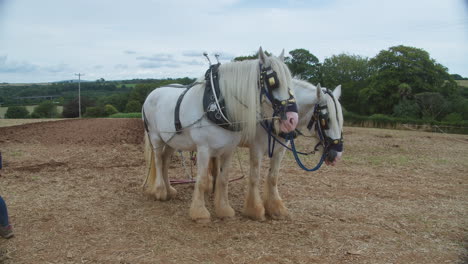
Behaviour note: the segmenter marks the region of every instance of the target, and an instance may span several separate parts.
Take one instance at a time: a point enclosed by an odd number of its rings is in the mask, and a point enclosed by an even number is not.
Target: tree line
[[[365,116],[384,115],[391,117],[420,119],[430,121],[439,121],[460,122],[468,119],[468,87],[458,85],[456,80],[465,79],[457,74],[450,75],[447,68],[434,60],[427,51],[418,48],[399,45],[381,51],[374,57],[370,58],[358,55],[342,54],[334,55],[321,61],[307,49],[297,49],[290,51],[285,61],[294,76],[306,80],[315,85],[319,83],[324,87],[334,88],[338,85],[342,84],[342,94],[341,101],[346,113]],[[82,83],[82,90],[86,95],[81,98],[85,116],[106,116],[115,112],[139,112],[146,97],[152,90],[160,86],[171,83],[190,84],[194,79],[185,77],[178,79],[165,79],[131,80],[116,82],[108,82],[102,79],[91,83]],[[62,83],[48,86],[33,86],[15,90],[11,87],[0,87],[0,101],[14,100],[11,95],[16,91],[16,96],[29,95],[60,94],[59,104],[63,104],[63,117],[78,117],[78,104],[76,96],[77,83],[67,84]],[[237,57],[233,61],[257,58],[256,54]],[[7,99],[4,95],[10,95]]]

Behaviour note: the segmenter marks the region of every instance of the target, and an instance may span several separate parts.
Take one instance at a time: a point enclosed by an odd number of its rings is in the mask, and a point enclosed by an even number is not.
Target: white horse
[[[289,89],[292,79],[288,68],[284,63],[284,52],[278,57],[268,57],[260,47],[258,60],[228,63],[219,66],[219,89],[225,102],[227,119],[239,132],[223,129],[206,118],[207,113],[203,107],[202,102],[206,82],[200,77],[199,83],[188,89],[180,104],[180,118],[181,130],[177,134],[174,122],[176,104],[184,89],[169,87],[162,87],[156,89],[148,95],[142,110],[147,130],[145,149],[145,155],[149,169],[146,192],[159,200],[165,200],[176,195],[176,191],[171,185],[167,174],[171,155],[176,150],[197,151],[197,178],[189,213],[192,220],[200,222],[206,222],[210,220],[210,214],[205,206],[205,193],[209,188],[208,166],[210,158],[217,157],[222,161],[219,165],[220,171],[217,178],[215,196],[215,211],[218,218],[234,217],[234,211],[229,204],[227,193],[227,175],[233,151],[240,141],[251,141],[255,136],[259,115],[261,109],[259,85],[265,69],[276,74],[276,87],[271,91],[272,97],[280,102],[287,102],[291,97]],[[285,120],[281,120],[281,131],[293,131],[297,124],[297,112],[287,112]]]
[[[288,215],[288,211],[283,202],[279,194],[277,186],[280,164],[286,150],[286,148],[277,143],[270,161],[270,169],[266,180],[264,184],[264,195],[263,202],[260,194],[259,187],[260,179],[260,169],[263,156],[268,152],[268,146],[267,133],[263,127],[257,125],[257,132],[254,140],[241,142],[241,146],[249,147],[250,151],[250,174],[248,181],[246,197],[244,204],[244,215],[255,220],[265,220],[265,213],[274,219],[280,219],[284,218]],[[306,128],[314,116],[314,111],[320,111],[315,113],[315,118],[323,117],[321,126],[325,135],[325,140],[328,142],[326,151],[327,155],[325,162],[329,165],[334,165],[340,160],[342,153],[342,140],[343,118],[341,105],[338,100],[341,94],[341,85],[336,87],[332,93],[326,89],[323,89],[301,80],[294,79],[292,83],[299,112],[299,119],[298,128]],[[216,179],[216,168],[212,173]],[[277,138],[286,144],[285,139]],[[315,130],[317,124],[310,130]],[[215,168],[218,164],[211,164]]]

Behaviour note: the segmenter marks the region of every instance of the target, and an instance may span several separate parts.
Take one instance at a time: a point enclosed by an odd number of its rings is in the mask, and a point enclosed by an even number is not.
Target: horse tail
[[[154,156],[154,151],[148,134],[145,130],[145,133],[144,135],[145,141],[144,156],[145,158],[147,175],[143,184],[142,187],[144,187],[148,184],[148,180],[150,186],[154,185],[154,184],[156,177],[156,172]]]

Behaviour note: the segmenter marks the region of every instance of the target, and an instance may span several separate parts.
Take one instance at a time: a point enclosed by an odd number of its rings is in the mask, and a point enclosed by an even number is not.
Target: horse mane
[[[219,68],[219,81],[221,93],[224,98],[226,103],[227,117],[234,125],[242,129],[242,140],[249,140],[255,137],[258,113],[260,113],[259,84],[260,71],[259,60],[248,60],[223,64]],[[267,58],[267,62],[277,73],[280,83],[279,92],[284,97],[288,96],[288,87],[291,82],[291,75],[286,65],[278,58],[272,56]]]

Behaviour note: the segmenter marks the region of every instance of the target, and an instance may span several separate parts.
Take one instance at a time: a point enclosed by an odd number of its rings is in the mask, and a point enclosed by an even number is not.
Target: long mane
[[[242,136],[243,140],[249,140],[254,138],[260,110],[259,87],[260,69],[259,60],[245,60],[247,61],[233,62],[221,65],[219,69],[219,81],[221,93],[225,99],[227,111],[228,119],[236,125],[242,127]],[[273,70],[276,71],[281,85],[280,85],[278,93],[284,96],[288,96],[288,89],[292,79],[288,67],[279,59],[272,56],[267,59]]]

